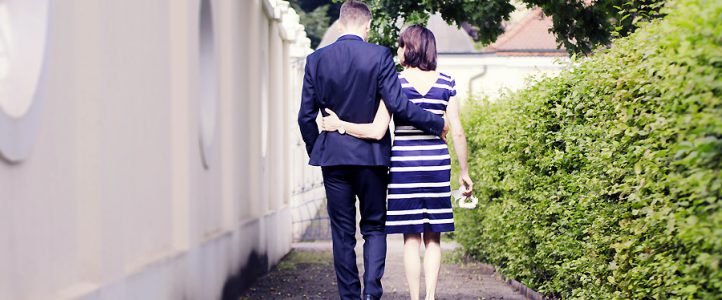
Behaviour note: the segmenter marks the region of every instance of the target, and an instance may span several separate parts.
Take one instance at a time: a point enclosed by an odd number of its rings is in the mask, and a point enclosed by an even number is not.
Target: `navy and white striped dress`
[[[388,206],[386,226],[386,233],[446,232],[455,230],[450,195],[450,157],[446,143],[437,136],[429,135],[401,120],[395,119],[395,135],[392,148],[390,178],[388,189]],[[445,112],[450,98],[456,94],[455,82],[450,76],[439,73],[436,83],[425,95],[420,94],[400,73],[399,77],[403,91],[410,101],[430,112],[441,115]]]

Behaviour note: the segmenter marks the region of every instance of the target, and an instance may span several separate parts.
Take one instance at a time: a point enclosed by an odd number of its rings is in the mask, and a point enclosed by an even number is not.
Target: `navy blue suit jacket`
[[[360,37],[353,35],[344,35],[331,45],[317,50],[307,57],[303,86],[301,105],[298,116],[298,121],[310,160],[310,165],[321,166],[356,165],[367,166],[390,166],[391,142],[389,131],[380,141],[358,139],[347,134],[343,135],[336,132],[319,132],[316,120],[318,113],[325,108],[331,108],[342,120],[354,123],[372,123],[381,100],[383,98],[389,111],[397,118],[405,120],[416,128],[438,137],[442,132],[445,123],[441,117],[426,111],[408,100],[402,91],[390,50],[385,47],[365,42]]]

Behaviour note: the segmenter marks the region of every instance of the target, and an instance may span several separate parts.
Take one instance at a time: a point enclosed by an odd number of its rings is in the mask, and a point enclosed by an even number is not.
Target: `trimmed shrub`
[[[455,237],[473,257],[498,266],[503,274],[547,295],[573,299],[722,299],[722,209],[722,0],[681,0],[669,5],[665,19],[648,24],[632,36],[615,41],[612,46],[588,59],[578,59],[572,68],[553,78],[543,78],[531,86],[493,103],[477,102],[466,111],[465,125],[469,144],[471,173],[480,202],[478,210],[456,210],[457,228]]]

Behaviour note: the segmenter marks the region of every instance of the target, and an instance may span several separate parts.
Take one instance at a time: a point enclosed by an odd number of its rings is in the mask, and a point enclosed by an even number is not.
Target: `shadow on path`
[[[330,241],[300,243],[294,244],[294,250],[286,257],[267,275],[258,279],[240,299],[338,299],[335,275],[333,268]],[[508,285],[494,276],[491,270],[476,262],[463,262],[455,248],[455,244],[443,241],[443,262],[437,290],[437,299],[485,299],[526,300],[523,296]],[[384,295],[383,299],[409,299],[403,265],[403,242],[400,235],[389,235],[386,271],[383,279]],[[359,270],[362,271],[361,250],[363,240],[359,240],[357,247]],[[422,274],[421,285],[421,299],[423,299],[424,290]]]

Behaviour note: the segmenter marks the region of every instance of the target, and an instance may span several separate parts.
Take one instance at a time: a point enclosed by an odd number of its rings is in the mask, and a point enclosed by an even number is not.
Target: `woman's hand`
[[[473,190],[473,183],[467,172],[465,172],[461,174],[460,173],[459,180],[460,187],[463,187],[464,189],[463,195],[467,197],[471,197]]]
[[[321,125],[321,129],[325,131],[336,131],[340,128],[342,127],[342,122],[335,113],[331,110],[327,108],[325,110],[329,115],[325,117],[322,118]]]

